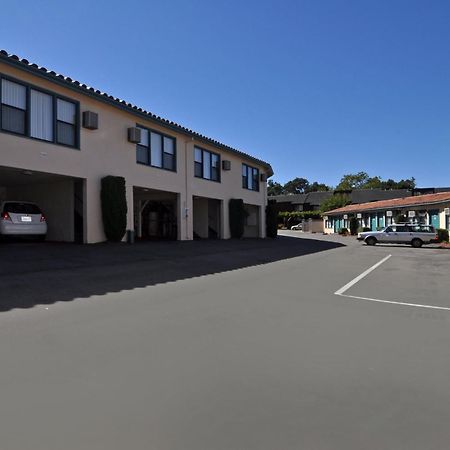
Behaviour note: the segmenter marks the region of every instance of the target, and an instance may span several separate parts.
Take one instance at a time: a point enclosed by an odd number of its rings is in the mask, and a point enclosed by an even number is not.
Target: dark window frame
[[[221,155],[219,154],[198,146],[194,146],[194,177],[201,179],[218,183],[221,183]],[[210,178],[205,177],[204,170],[204,154],[207,153],[210,155],[210,162],[209,166],[210,174]],[[214,169],[213,162],[213,155],[218,158],[217,173],[217,179],[212,178],[213,170]],[[195,151],[197,148],[201,153],[201,162],[195,161]],[[196,175],[196,164],[200,164],[201,168],[201,175]]]
[[[241,173],[242,179],[242,188],[248,190],[256,192],[260,192],[259,180],[260,176],[260,172],[258,168],[249,165],[245,163],[242,163]],[[250,175],[253,183],[251,188],[248,187],[248,179]],[[244,175],[244,167],[245,169],[246,175]]]
[[[81,129],[80,122],[80,102],[71,98],[59,94],[40,87],[6,75],[0,72],[0,132],[43,142],[73,149],[80,150],[80,133]],[[3,79],[20,85],[26,88],[25,129],[25,133],[23,134],[8,130],[2,128],[2,115],[3,109],[1,84]],[[30,125],[31,121],[31,89],[51,96],[53,105],[53,140],[46,140],[31,136],[31,129]],[[70,145],[58,142],[57,123],[57,98],[75,105],[75,145]],[[14,108],[21,110],[20,108]]]
[[[148,147],[140,144],[136,144],[136,163],[145,166],[177,173],[177,141],[176,137],[163,133],[161,131],[153,129],[138,123],[136,123],[136,127],[142,129],[146,130],[148,133]],[[151,151],[151,133],[158,134],[161,138],[161,166],[155,165],[152,164]],[[147,149],[147,157],[148,163],[143,162],[138,160],[137,156],[137,152],[139,147]],[[173,141],[173,145],[174,153],[172,154],[165,151],[164,137]],[[173,156],[173,168],[168,168],[164,167],[165,163],[164,154]]]

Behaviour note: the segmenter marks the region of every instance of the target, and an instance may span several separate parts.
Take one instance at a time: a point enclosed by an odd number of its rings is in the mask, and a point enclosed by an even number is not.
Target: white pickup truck
[[[418,248],[425,244],[437,242],[438,237],[433,226],[429,225],[413,224],[393,224],[380,231],[360,232],[358,235],[357,239],[363,241],[368,245],[374,245],[378,243],[390,243],[409,244],[414,247]]]

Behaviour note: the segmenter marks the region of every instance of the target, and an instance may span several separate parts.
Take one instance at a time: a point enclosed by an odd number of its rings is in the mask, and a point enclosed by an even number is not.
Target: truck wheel
[[[370,246],[374,246],[377,242],[376,238],[372,237],[368,237],[370,238],[367,238],[365,242],[366,242],[366,244]]]
[[[422,247],[423,243],[421,239],[416,238],[411,241],[411,243],[412,247],[417,248],[418,248]]]

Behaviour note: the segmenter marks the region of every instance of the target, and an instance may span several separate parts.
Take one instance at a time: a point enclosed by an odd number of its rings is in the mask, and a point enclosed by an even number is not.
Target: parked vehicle
[[[299,223],[299,224],[292,226],[291,225],[291,230],[293,230],[302,231],[303,227],[302,223]]]
[[[409,244],[414,247],[418,248],[425,244],[437,242],[438,238],[436,231],[433,226],[429,225],[415,224],[394,224],[384,228],[383,230],[358,233],[357,239],[363,241],[368,245],[374,245],[378,243],[392,243]]]
[[[13,236],[35,236],[43,240],[47,233],[47,225],[45,217],[40,209],[35,203],[18,201],[5,201],[0,204],[0,237]]]

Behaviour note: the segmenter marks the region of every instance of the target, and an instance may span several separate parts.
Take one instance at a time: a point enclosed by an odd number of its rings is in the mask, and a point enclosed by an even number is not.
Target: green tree
[[[374,176],[376,177],[369,177],[366,182],[362,187],[364,189],[382,189],[382,183],[383,183],[380,177],[378,176]]]
[[[321,213],[323,213],[329,211],[348,205],[350,202],[348,198],[345,194],[335,194],[323,202],[322,203],[320,209]]]
[[[305,192],[305,191],[309,186],[309,182],[307,179],[298,177],[288,182],[284,185],[284,190],[286,194],[301,194]]]
[[[331,189],[329,186],[323,183],[319,183],[316,181],[312,183],[305,189],[305,193],[323,191],[330,191]]]
[[[284,193],[284,189],[282,185],[279,183],[272,180],[269,180],[267,184],[267,191],[268,195],[280,195]]]
[[[119,242],[125,234],[127,219],[127,204],[126,197],[125,178],[116,176],[106,176],[101,179],[101,203],[103,226],[106,237],[108,241]]]
[[[369,175],[365,172],[362,171],[355,174],[347,174],[342,177],[339,183],[335,190],[346,190],[359,189],[363,188],[369,179]]]

